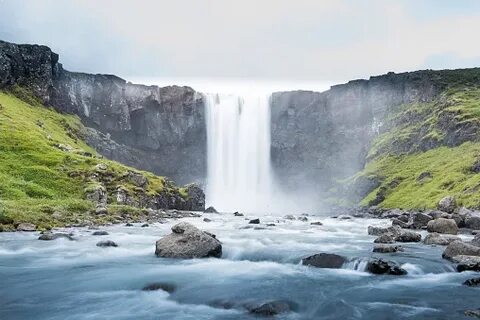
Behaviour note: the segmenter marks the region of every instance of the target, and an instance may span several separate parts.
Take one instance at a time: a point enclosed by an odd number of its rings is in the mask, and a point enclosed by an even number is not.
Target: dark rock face
[[[440,92],[441,86],[432,80],[434,71],[420,71],[409,73],[397,74],[391,73],[366,80],[355,80],[343,85],[338,85],[325,92],[298,91],[274,93],[272,97],[272,143],[271,150],[274,169],[281,174],[282,181],[293,189],[304,186],[306,182],[313,186],[317,186],[327,190],[333,183],[335,178],[348,177],[363,168],[371,141],[381,128],[383,118],[388,109],[394,106],[415,101],[424,102],[430,101]],[[362,178],[352,190],[347,190],[352,198],[361,199],[371,191],[379,186],[379,181],[372,178]]]
[[[169,293],[173,293],[174,292],[176,288],[175,285],[167,283],[164,283],[157,282],[146,285],[142,289],[142,291],[154,291],[161,290]]]
[[[49,241],[50,241],[62,238],[69,240],[73,240],[73,238],[71,235],[64,233],[59,233],[45,232],[39,236],[38,240]]]
[[[65,71],[58,61],[59,57],[46,46],[30,45],[19,45],[0,41],[0,89],[16,84],[28,88],[45,103],[60,111],[79,115],[86,125],[96,130],[87,132],[86,140],[102,154],[110,158],[138,168],[150,171],[173,178],[178,183],[203,182],[206,170],[206,136],[204,98],[189,87],[172,86],[163,88],[133,84],[113,75],[88,74]]]
[[[403,275],[407,274],[407,271],[399,267],[395,262],[387,261],[386,261],[382,259],[371,259],[368,263],[366,268],[368,272],[375,274],[380,274],[399,275]]]
[[[474,278],[466,280],[463,284],[464,285],[472,287],[476,287],[480,286],[480,278]]]
[[[252,306],[248,307],[249,312],[255,315],[264,316],[273,316],[291,311],[291,306],[289,302],[285,301],[272,301],[263,304],[259,306]]]
[[[101,247],[118,247],[118,246],[114,241],[110,240],[105,240],[98,242],[96,245],[96,246]]]
[[[302,264],[319,268],[341,268],[346,261],[346,258],[339,255],[327,253],[316,254],[302,259]]]

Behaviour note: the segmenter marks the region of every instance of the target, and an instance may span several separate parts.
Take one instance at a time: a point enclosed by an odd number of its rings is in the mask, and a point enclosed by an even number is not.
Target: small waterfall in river
[[[208,166],[206,195],[207,199],[207,205],[212,205],[219,210],[225,211],[265,212],[272,208],[272,176],[270,164],[270,108],[269,95],[254,95],[206,94],[207,148],[207,158]]]

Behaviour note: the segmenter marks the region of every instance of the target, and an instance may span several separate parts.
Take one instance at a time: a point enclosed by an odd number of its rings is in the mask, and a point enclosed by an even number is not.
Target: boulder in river
[[[96,245],[96,246],[101,247],[118,247],[118,246],[114,241],[110,240],[105,240],[98,242]]]
[[[161,290],[169,293],[173,293],[174,292],[176,288],[175,285],[168,283],[154,282],[156,283],[151,283],[147,285],[142,288],[142,291],[154,291]]]
[[[449,213],[453,213],[456,207],[456,199],[452,196],[448,196],[443,198],[439,201],[439,202],[437,206],[438,209],[445,212]]]
[[[480,278],[472,278],[467,280],[462,284],[464,285],[472,287],[479,287],[480,285]]]
[[[451,235],[443,235],[433,232],[435,233],[429,233],[425,238],[423,242],[427,245],[437,245],[446,246],[455,241],[462,241],[460,237]]]
[[[280,314],[289,312],[293,309],[291,305],[288,301],[276,300],[277,301],[272,301],[262,304],[258,306],[248,306],[247,308],[250,313],[255,315],[262,316],[274,316]]]
[[[459,256],[454,256],[451,260],[456,263],[457,263],[457,270],[458,272],[469,271],[480,271],[480,256],[458,255]]]
[[[249,221],[249,224],[260,224],[260,219],[256,218],[257,219],[253,219]]]
[[[101,236],[108,235],[110,234],[106,231],[96,231],[91,234],[94,236]]]
[[[464,313],[465,316],[474,317],[476,318],[480,318],[480,309],[476,309],[478,310],[466,310]]]
[[[341,268],[347,260],[345,257],[336,254],[326,253],[319,253],[302,259],[302,264],[319,268]]]
[[[244,216],[243,214],[238,212],[234,212],[234,216],[241,216],[239,217]]]
[[[480,212],[470,212],[472,213],[467,213],[465,216],[465,227],[475,230],[476,230],[480,229]]]
[[[394,239],[399,242],[420,242],[421,240],[421,234],[420,234],[416,232],[406,230],[402,230]]]
[[[387,233],[381,235],[374,240],[374,243],[379,243],[386,244],[393,243],[395,242],[395,238],[394,235]]]
[[[369,260],[367,264],[366,270],[371,273],[374,274],[378,274],[399,275],[403,275],[407,274],[407,271],[400,267],[394,262],[381,259],[374,258],[370,260]]]
[[[204,213],[218,213],[218,211],[212,206],[209,207],[204,210]]]
[[[383,227],[372,226],[368,226],[367,231],[369,235],[373,235],[378,236],[385,234],[390,234],[395,235],[400,234],[401,230],[401,228],[397,226]]]
[[[61,238],[67,239],[69,240],[73,240],[72,236],[68,234],[64,233],[59,233],[45,232],[39,236],[38,240],[49,241],[55,240]]]
[[[412,214],[412,226],[417,229],[421,229],[422,227],[426,227],[429,221],[431,221],[433,218],[429,215],[422,212],[416,212]]]
[[[476,256],[480,256],[480,247],[460,241],[454,241],[447,246],[442,255],[443,258],[451,260],[453,257],[461,255]]]
[[[155,254],[159,257],[188,259],[193,258],[215,257],[219,258],[222,254],[222,247],[221,243],[214,235],[200,230],[191,224],[186,222],[180,222],[172,227],[172,233],[165,236],[156,242],[156,247]]]
[[[393,253],[397,252],[404,251],[403,247],[398,245],[390,245],[378,244],[373,246],[373,252],[378,253]]]
[[[324,224],[323,223],[319,221],[315,221],[317,222],[312,222],[309,224],[314,225],[320,226]]]
[[[36,231],[36,225],[29,223],[20,223],[16,228],[17,231],[33,232]]]
[[[428,222],[427,226],[427,230],[430,232],[435,232],[445,234],[451,234],[455,235],[458,234],[458,227],[456,222],[452,219],[438,218],[439,219],[432,220]]]

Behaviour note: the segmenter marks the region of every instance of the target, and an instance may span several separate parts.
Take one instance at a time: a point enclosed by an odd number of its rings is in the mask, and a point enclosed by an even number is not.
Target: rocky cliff
[[[114,160],[170,177],[181,184],[194,181],[203,182],[206,168],[206,132],[204,116],[204,102],[202,97],[191,88],[174,86],[160,88],[156,86],[146,86],[129,83],[119,77],[108,75],[78,73],[66,71],[58,61],[58,55],[52,52],[48,47],[35,45],[18,45],[0,41],[0,88],[13,85],[18,85],[28,88],[45,103],[60,111],[79,115],[85,124],[94,129],[89,131],[92,135],[85,139],[102,154]]]
[[[326,192],[336,185],[338,181],[352,176],[363,169],[371,153],[372,141],[381,134],[393,128],[393,123],[389,119],[392,110],[401,105],[412,104],[429,104],[448,88],[459,85],[480,84],[480,69],[467,69],[469,70],[421,71],[398,74],[390,73],[382,76],[372,77],[368,80],[355,80],[342,85],[333,86],[330,90],[320,93],[316,92],[300,91],[274,93],[272,97],[272,159],[277,178],[292,190],[306,186],[318,193]],[[352,191],[353,198],[360,200],[379,185],[379,181],[365,179],[358,183]],[[403,146],[397,145],[390,151],[398,153],[416,151],[417,140],[413,138]],[[440,145],[426,143],[423,147],[423,151]],[[452,139],[456,142],[450,141],[450,145],[460,143],[460,139]]]

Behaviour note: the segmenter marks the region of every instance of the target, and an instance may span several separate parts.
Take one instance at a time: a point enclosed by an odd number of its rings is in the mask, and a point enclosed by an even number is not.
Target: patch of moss
[[[92,215],[94,204],[85,200],[85,193],[96,188],[101,184],[111,193],[121,184],[131,194],[142,193],[153,195],[168,191],[185,196],[186,189],[180,189],[167,179],[148,172],[139,171],[114,161],[107,160],[100,156],[83,141],[85,129],[77,116],[58,113],[54,110],[44,106],[26,90],[20,87],[13,87],[7,92],[0,90],[0,224],[5,226],[25,222],[35,223],[42,229],[85,221],[112,220]],[[141,190],[126,178],[126,174],[130,171],[138,172],[147,177],[149,184]],[[112,215],[118,214],[122,209],[113,206]],[[100,164],[107,166],[104,171],[96,167]]]

